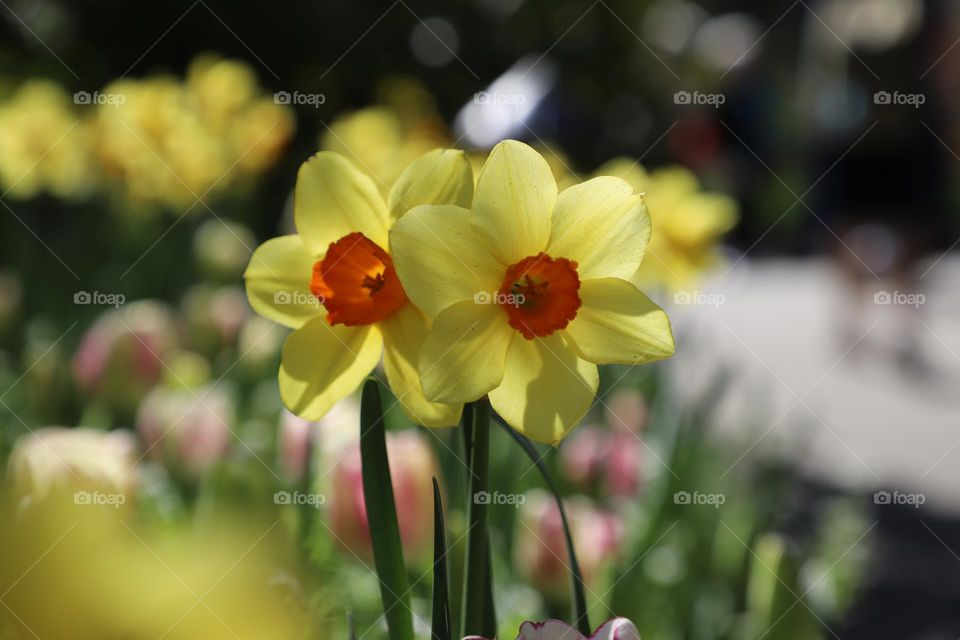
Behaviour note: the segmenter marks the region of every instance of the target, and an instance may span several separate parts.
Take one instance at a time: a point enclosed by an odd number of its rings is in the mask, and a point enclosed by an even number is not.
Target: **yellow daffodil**
[[[140,205],[133,210],[144,210],[149,205],[205,211],[204,207],[195,205],[198,198],[211,199],[224,192],[248,187],[254,178],[275,163],[293,133],[295,122],[291,109],[262,94],[253,70],[243,63],[203,55],[192,64],[185,82],[169,76],[118,80],[105,87],[102,93],[111,100],[97,104],[95,118],[97,155],[106,173],[129,202]]]
[[[392,229],[390,239],[396,270],[410,300],[432,319],[432,328],[422,347],[418,362],[423,390],[431,401],[453,403],[477,400],[487,393],[494,409],[514,428],[537,441],[556,444],[574,427],[590,407],[598,385],[597,363],[639,364],[671,356],[675,347],[667,315],[629,281],[641,265],[651,228],[643,200],[622,179],[598,177],[560,192],[546,160],[527,145],[512,140],[497,144],[483,168],[470,207],[427,205],[410,210]]]
[[[637,275],[637,282],[644,285],[655,284],[674,290],[688,286],[705,272],[722,262],[722,257],[717,247],[720,238],[737,224],[738,208],[735,200],[723,194],[701,191],[696,175],[682,167],[668,167],[648,173],[634,161],[626,158],[619,158],[609,162],[596,171],[597,175],[613,175],[621,177],[639,192],[644,192],[649,209],[653,228],[648,249],[649,258],[643,263]]]
[[[448,145],[450,141],[449,135],[443,123],[436,119],[426,118],[405,122],[396,111],[384,106],[377,106],[363,109],[337,118],[324,132],[321,139],[321,145],[323,149],[340,153],[373,176],[384,195],[386,187],[393,184],[410,162],[432,149]]]
[[[77,116],[68,94],[56,84],[43,80],[29,80],[23,84],[14,96],[0,106],[0,191],[17,199],[29,199],[45,191],[62,198],[80,198],[89,194],[98,179],[91,157],[92,144],[88,125]]]
[[[451,426],[459,420],[462,403],[429,402],[423,395],[417,369],[417,355],[427,334],[427,321],[418,309],[411,304],[396,274],[388,245],[388,230],[410,207],[426,204],[468,207],[474,190],[470,166],[462,152],[437,149],[415,160],[400,176],[384,202],[374,181],[339,154],[320,151],[301,167],[296,183],[294,214],[298,233],[269,240],[255,251],[245,275],[248,297],[255,311],[295,330],[284,343],[279,380],[281,396],[289,410],[306,419],[320,419],[338,400],[352,393],[383,358],[387,378],[406,414],[415,422],[426,426]],[[425,247],[432,239],[425,237],[421,239]]]

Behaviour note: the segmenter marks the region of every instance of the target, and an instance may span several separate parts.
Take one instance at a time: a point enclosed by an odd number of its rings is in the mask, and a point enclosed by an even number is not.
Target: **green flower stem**
[[[554,498],[560,514],[564,533],[568,557],[570,564],[569,569],[571,574],[572,596],[572,606],[576,626],[582,635],[589,638],[593,633],[590,625],[585,594],[585,586],[577,558],[571,529],[561,495],[546,467],[542,461],[543,457],[528,439],[501,420],[500,424],[525,452],[537,468],[548,487]]]
[[[485,399],[470,404],[466,407],[465,432],[470,436],[470,457],[469,464],[470,470],[468,504],[468,526],[464,593],[462,611],[462,632],[459,636],[477,635],[487,638],[496,637],[496,620],[493,597],[488,524],[488,496],[490,405]]]
[[[413,623],[409,600],[409,590],[402,549],[386,446],[381,397],[377,381],[371,378],[364,383],[361,400],[361,436],[360,440],[364,497],[374,555],[374,562],[380,585],[381,597],[390,640],[414,640]]]

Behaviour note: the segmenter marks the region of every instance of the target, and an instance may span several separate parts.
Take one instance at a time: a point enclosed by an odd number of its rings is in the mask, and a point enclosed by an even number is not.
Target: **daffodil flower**
[[[431,402],[423,396],[416,364],[417,354],[427,333],[427,320],[410,301],[396,274],[387,242],[389,228],[411,207],[424,204],[469,205],[473,190],[472,172],[463,152],[437,149],[418,158],[398,177],[385,203],[372,179],[339,154],[321,151],[300,167],[295,192],[295,222],[298,233],[272,239],[257,248],[245,273],[248,298],[257,313],[296,330],[284,342],[279,375],[280,396],[292,412],[311,421],[321,418],[337,401],[353,392],[382,359],[388,381],[405,413],[417,424],[434,427],[456,425],[462,409],[461,403]]]
[[[650,221],[642,198],[622,179],[601,176],[559,192],[547,162],[534,149],[513,140],[497,144],[482,169],[470,207],[429,205],[412,209],[394,227],[390,235],[395,267],[408,297],[434,321],[417,360],[423,389],[431,401],[453,403],[477,400],[487,393],[494,409],[513,427],[534,440],[556,444],[573,428],[591,406],[598,384],[597,363],[639,364],[671,356],[675,348],[668,316],[629,281],[642,261],[650,233]]]
[[[718,247],[721,237],[736,225],[738,218],[738,206],[734,199],[722,193],[702,191],[697,177],[687,169],[675,166],[658,169],[649,174],[635,161],[628,158],[615,158],[598,169],[597,174],[620,176],[636,190],[644,191],[654,226],[647,257],[633,280],[642,286],[659,285],[675,291],[690,286],[706,272],[724,261]]]

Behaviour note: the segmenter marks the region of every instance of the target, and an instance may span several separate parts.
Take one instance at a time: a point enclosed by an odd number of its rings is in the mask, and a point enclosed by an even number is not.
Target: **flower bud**
[[[87,330],[73,359],[72,368],[75,380],[82,391],[109,406],[132,411],[147,391],[160,381],[164,374],[164,360],[177,344],[173,315],[165,305],[152,301],[139,301],[105,313]]]
[[[196,476],[205,472],[222,459],[229,449],[231,439],[232,403],[230,398],[221,387],[213,386],[194,391],[187,389],[173,389],[165,387],[158,387],[149,393],[140,406],[136,422],[136,429],[149,455],[190,476]]]
[[[245,321],[251,314],[244,291],[240,287],[230,286],[215,288],[204,285],[198,285],[191,288],[184,297],[182,307],[189,331],[191,342],[206,353],[216,353],[236,340]]]
[[[515,545],[514,560],[520,574],[543,594],[550,601],[561,602],[568,598],[571,577],[562,520],[556,503],[551,494],[541,490],[527,492],[525,501],[520,508]],[[597,509],[590,500],[581,496],[575,496],[564,501],[571,528],[580,569],[587,586],[595,584],[603,569],[618,556],[623,536],[623,526],[616,514]]]
[[[432,549],[433,523],[433,504],[432,477],[439,475],[437,462],[433,451],[423,437],[415,431],[387,433],[387,450],[401,539],[406,557],[412,559],[423,557]],[[360,451],[358,443],[353,443],[343,452],[332,469],[327,506],[329,526],[339,542],[362,559],[372,558],[372,547],[364,501]]]
[[[281,413],[278,443],[279,466],[282,476],[287,483],[295,485],[300,484],[307,474],[314,441],[314,434],[318,424],[303,419],[283,408]]]
[[[613,430],[594,425],[579,428],[560,449],[561,464],[567,478],[580,489],[586,491],[594,490],[609,496],[626,497],[636,495],[642,485],[642,470],[643,444],[635,433],[621,429]]]
[[[250,248],[257,243],[253,234],[247,227],[234,222],[215,219],[204,223],[199,227],[194,236],[193,251],[202,271],[210,277],[223,281],[239,280],[250,258]]]

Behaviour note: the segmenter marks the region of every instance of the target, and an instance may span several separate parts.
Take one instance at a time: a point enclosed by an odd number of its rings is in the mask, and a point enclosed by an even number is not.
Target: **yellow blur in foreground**
[[[0,528],[0,590],[4,607],[0,608],[0,637],[84,640],[122,638],[126,640],[261,639],[305,638],[308,628],[306,608],[282,533],[283,527],[267,515],[223,514],[176,526],[146,526],[130,519],[135,509],[124,493],[57,489],[41,501],[27,504],[4,497]]]

